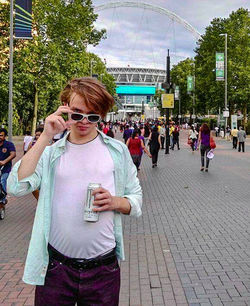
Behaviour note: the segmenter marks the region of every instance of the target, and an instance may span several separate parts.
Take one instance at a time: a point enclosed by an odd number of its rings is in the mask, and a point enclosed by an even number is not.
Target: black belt
[[[93,268],[104,265],[108,265],[115,262],[117,258],[115,253],[115,249],[114,249],[110,252],[104,255],[96,257],[97,258],[86,259],[70,258],[65,256],[49,246],[48,250],[50,259],[53,259],[58,261],[70,267],[80,270],[92,269]]]

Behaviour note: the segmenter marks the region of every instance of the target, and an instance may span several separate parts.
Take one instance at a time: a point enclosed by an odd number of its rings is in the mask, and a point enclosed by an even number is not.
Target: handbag
[[[213,138],[214,137],[210,137],[210,147],[211,149],[215,149],[216,148],[216,144]]]
[[[192,139],[190,138],[188,138],[188,140],[187,144],[190,145],[192,144]]]

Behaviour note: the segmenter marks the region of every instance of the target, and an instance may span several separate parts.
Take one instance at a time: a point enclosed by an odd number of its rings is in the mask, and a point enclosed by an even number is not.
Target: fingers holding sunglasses
[[[70,106],[60,106],[56,111],[55,113],[54,111],[54,115],[61,115],[65,113],[72,113],[72,110],[68,107]]]

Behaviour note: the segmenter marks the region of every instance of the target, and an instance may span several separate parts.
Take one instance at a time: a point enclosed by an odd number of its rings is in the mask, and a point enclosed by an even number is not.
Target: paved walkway
[[[181,150],[172,152],[167,156],[161,150],[157,168],[151,169],[151,160],[145,155],[139,175],[144,192],[143,215],[139,220],[124,216],[124,231],[126,254],[126,261],[122,263],[122,283],[120,305],[203,305],[250,305],[250,241],[249,237],[250,197],[250,141],[247,145],[246,153],[239,153],[231,149],[231,143],[222,140],[218,140],[214,159],[208,173],[199,172],[200,160],[199,152],[191,153],[186,143],[186,134],[182,132]],[[26,285],[21,281],[21,277],[35,211],[36,201],[29,195],[20,199],[11,198],[6,211],[6,219],[0,222],[0,305],[33,305],[34,287]]]

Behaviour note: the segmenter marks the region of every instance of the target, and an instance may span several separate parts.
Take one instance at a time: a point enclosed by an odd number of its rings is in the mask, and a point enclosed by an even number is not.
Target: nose
[[[87,123],[89,123],[86,117],[81,121],[86,124]]]

